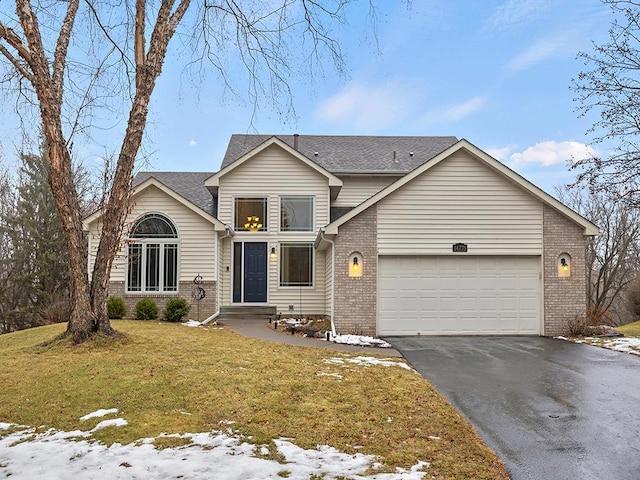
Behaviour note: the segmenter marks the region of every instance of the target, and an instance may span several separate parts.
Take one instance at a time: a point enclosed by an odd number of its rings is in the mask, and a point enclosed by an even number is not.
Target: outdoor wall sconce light
[[[244,225],[244,228],[254,233],[257,232],[262,229],[262,223],[260,223],[260,220],[258,216],[249,216],[247,217],[247,221]]]
[[[271,249],[270,253],[270,257],[273,261],[274,260],[277,258],[276,250],[274,246],[272,246]]]
[[[361,277],[363,273],[363,269],[362,256],[361,254],[356,252],[351,254],[349,258],[349,268],[348,272],[350,277]]]
[[[571,273],[570,256],[565,253],[559,256],[558,263],[558,277],[570,277]]]

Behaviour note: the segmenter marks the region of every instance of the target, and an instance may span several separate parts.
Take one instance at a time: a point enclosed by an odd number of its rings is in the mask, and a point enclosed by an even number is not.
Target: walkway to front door
[[[267,303],[267,242],[234,242],[233,247],[233,303]]]

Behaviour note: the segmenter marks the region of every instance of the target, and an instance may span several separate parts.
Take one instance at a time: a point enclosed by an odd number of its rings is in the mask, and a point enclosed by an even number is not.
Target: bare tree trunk
[[[76,343],[83,342],[96,333],[116,335],[108,319],[106,304],[111,267],[121,241],[122,230],[129,210],[129,199],[133,168],[141,143],[147,120],[149,102],[166,57],[168,45],[190,6],[192,0],[158,0],[148,9],[146,0],[136,0],[122,5],[123,23],[113,20],[112,11],[118,7],[92,1],[38,2],[35,12],[31,0],[15,0],[17,20],[7,15],[0,18],[0,56],[5,58],[19,82],[19,89],[30,84],[36,96],[48,149],[49,179],[64,234],[68,256],[72,311],[67,331]],[[319,47],[326,47],[340,71],[342,62],[338,43],[329,37],[320,19],[340,20],[349,0],[337,0],[331,9],[320,2],[300,1],[303,22],[293,15],[294,1],[283,0],[272,5],[264,1],[265,12],[254,12],[242,2],[198,2],[195,43],[203,41],[204,57],[210,58],[227,83],[224,70],[215,60],[218,48],[225,48],[228,43],[234,44],[250,76],[250,95],[257,97],[265,87],[256,74],[260,67],[267,72],[272,83],[271,91],[275,97],[282,91],[289,92],[287,81],[290,70],[287,53],[288,37],[299,47],[300,39],[295,32],[310,40],[310,57],[316,59]],[[102,227],[90,282],[86,270],[86,247],[83,235],[79,201],[74,183],[69,143],[76,127],[74,123],[66,140],[61,126],[68,115],[80,122],[84,108],[93,103],[98,88],[93,85],[86,86],[101,78],[102,72],[122,68],[121,73],[128,82],[131,105],[126,132],[120,148],[111,191],[102,213]],[[89,42],[106,42],[105,56],[94,61],[67,62],[68,47],[72,38],[81,39],[80,34],[73,36],[75,21],[81,6],[92,31],[101,32],[99,37],[85,38]],[[67,88],[83,95],[78,104],[65,102],[65,79],[73,78],[71,64],[80,65],[81,82],[67,82]],[[39,13],[56,27],[48,26],[42,38],[38,18]],[[135,19],[129,15],[135,2]],[[129,81],[135,71],[135,86]],[[144,31],[151,25],[154,30],[148,34]],[[115,93],[107,88],[107,96]]]

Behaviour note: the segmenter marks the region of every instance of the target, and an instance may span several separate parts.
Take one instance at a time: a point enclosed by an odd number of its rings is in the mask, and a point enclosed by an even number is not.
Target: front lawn
[[[580,337],[572,338],[571,341],[591,345],[640,356],[640,321],[614,328],[625,336],[621,337]]]
[[[378,456],[388,472],[398,467],[409,468],[422,460],[432,464],[426,470],[428,478],[508,479],[505,468],[469,425],[426,380],[412,370],[401,366],[395,358],[386,366],[357,356],[323,349],[295,347],[249,339],[222,328],[191,328],[163,322],[115,321],[114,327],[128,336],[121,340],[101,339],[75,348],[67,341],[58,341],[46,347],[37,346],[61,333],[66,326],[55,325],[0,336],[0,422],[67,431],[89,431],[105,418],[95,417],[81,422],[80,417],[100,409],[115,409],[128,424],[95,430],[91,436],[104,444],[128,444],[143,438],[155,438],[158,449],[185,444],[185,439],[160,437],[160,433],[230,431],[273,452],[273,439],[285,438],[306,450],[324,444],[350,454],[360,453]]]
[[[635,322],[631,323],[621,326],[615,328],[622,333],[627,337],[640,337],[640,320]]]

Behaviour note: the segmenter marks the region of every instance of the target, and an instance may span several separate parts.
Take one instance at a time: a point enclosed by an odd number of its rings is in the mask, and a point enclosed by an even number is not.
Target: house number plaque
[[[461,243],[455,243],[457,244],[453,244],[453,252],[456,253],[465,253],[468,251],[467,248],[467,244]]]

